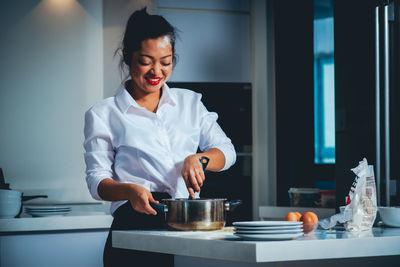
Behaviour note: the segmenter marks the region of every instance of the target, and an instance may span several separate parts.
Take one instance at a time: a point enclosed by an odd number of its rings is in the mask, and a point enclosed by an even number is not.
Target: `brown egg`
[[[313,224],[318,223],[318,216],[313,212],[307,212],[301,216],[300,220],[303,221],[303,224]]]
[[[304,233],[309,233],[313,231],[317,228],[318,224],[318,217],[315,213],[311,212],[307,212],[301,216],[300,220],[303,221],[303,229]]]
[[[297,212],[291,212],[287,213],[287,214],[285,218],[285,221],[300,221],[301,215],[301,213]]]

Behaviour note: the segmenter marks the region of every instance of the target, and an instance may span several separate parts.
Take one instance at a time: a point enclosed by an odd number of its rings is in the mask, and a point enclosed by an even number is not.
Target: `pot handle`
[[[45,195],[39,195],[27,196],[23,196],[23,194],[22,192],[21,199],[21,205],[20,209],[18,213],[15,217],[15,218],[19,218],[23,210],[23,202],[29,200],[37,198],[46,198],[49,196]]]
[[[243,201],[241,200],[235,200],[231,201],[227,201],[224,203],[225,209],[225,211],[233,211],[237,206],[241,205]]]
[[[150,207],[151,205],[153,209],[154,208],[157,212],[163,213],[167,213],[168,211],[168,206],[164,204],[158,203],[150,203]]]

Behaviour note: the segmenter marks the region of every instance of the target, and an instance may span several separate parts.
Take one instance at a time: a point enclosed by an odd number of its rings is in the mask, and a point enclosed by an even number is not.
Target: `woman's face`
[[[134,94],[138,97],[158,92],[159,90],[169,78],[172,72],[172,66],[173,53],[171,44],[168,35],[153,39],[147,39],[142,42],[141,50],[137,51],[133,53],[130,69],[130,73],[133,83]]]

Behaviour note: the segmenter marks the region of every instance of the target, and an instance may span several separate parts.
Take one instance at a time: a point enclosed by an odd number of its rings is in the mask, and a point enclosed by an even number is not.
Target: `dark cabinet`
[[[247,220],[252,220],[252,185],[251,181],[252,171],[252,107],[251,103],[252,95],[250,83],[215,83],[193,82],[167,82],[170,87],[184,88],[192,90],[202,94],[202,100],[207,109],[218,113],[218,123],[230,139],[231,139],[237,153],[237,158],[236,162],[230,169],[220,172],[206,172],[206,181],[201,190],[201,197],[210,198],[226,198],[230,200],[240,199],[244,202],[235,211],[227,213],[227,225],[231,224],[232,221]]]

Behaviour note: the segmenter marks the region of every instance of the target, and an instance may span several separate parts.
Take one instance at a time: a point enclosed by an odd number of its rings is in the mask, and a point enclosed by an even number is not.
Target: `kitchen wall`
[[[178,62],[175,67],[170,80],[176,82],[235,82],[242,83],[251,81],[251,62],[250,13],[250,1],[246,0],[214,1],[202,1],[190,0],[186,1],[168,0],[157,0],[157,13],[163,16],[173,25],[177,27],[179,36],[176,43],[176,51],[178,55]]]
[[[271,0],[266,1],[262,0],[252,0],[251,3],[251,71],[253,94],[252,98],[253,130],[253,215],[254,220],[259,218],[259,206],[272,206],[276,205],[277,200],[276,151],[276,100],[275,61],[275,30],[273,9],[275,1]]]
[[[89,200],[84,179],[84,168],[82,143],[83,139],[83,114],[90,105],[103,97],[102,59],[102,2],[69,0],[63,1],[49,0],[31,1],[10,1],[2,5],[0,18],[2,27],[1,46],[0,113],[2,128],[0,142],[0,166],[5,174],[6,182],[10,183],[12,188],[28,192],[41,192],[44,188],[54,190],[56,196],[63,198],[66,194],[70,200]]]

